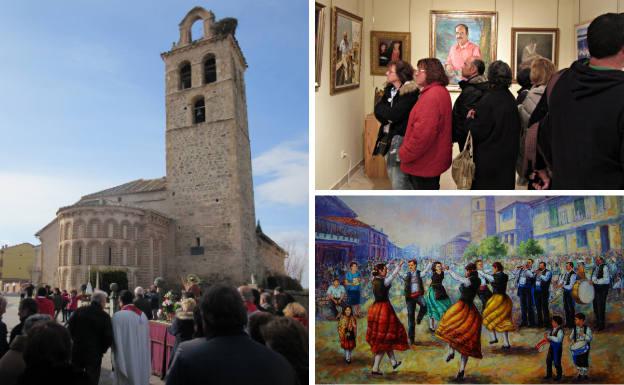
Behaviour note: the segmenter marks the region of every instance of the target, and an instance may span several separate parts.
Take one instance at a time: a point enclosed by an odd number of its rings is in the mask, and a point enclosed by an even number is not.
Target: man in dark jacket
[[[544,184],[533,184],[538,189],[550,188],[555,189],[624,189],[624,70],[624,13],[608,13],[597,17],[589,26],[587,36],[588,46],[591,58],[579,60],[573,63],[569,69],[563,71],[548,97],[549,112],[539,126],[538,143],[546,161],[551,167],[552,177],[542,169],[538,173]]]
[[[152,320],[152,312],[150,299],[144,297],[144,289],[139,286],[134,289],[135,298],[133,304],[143,312],[147,316],[148,320]]]
[[[109,349],[113,341],[113,332],[111,318],[104,310],[107,300],[107,293],[97,290],[91,297],[91,303],[89,306],[79,307],[70,318],[68,322],[68,326],[73,342],[72,357],[72,361],[75,366],[85,371],[89,376],[90,384],[97,385],[99,381],[102,358],[103,354]]]
[[[470,57],[466,59],[462,68],[462,76],[466,79],[460,81],[459,85],[462,91],[456,100],[453,108],[452,131],[452,141],[458,143],[460,151],[464,148],[468,133],[466,122],[468,111],[475,108],[476,104],[480,100],[487,88],[487,80],[484,75],[485,67],[485,63],[480,59],[476,57]]]
[[[202,299],[200,305],[207,338],[197,338],[180,344],[166,380],[166,385],[225,384],[229,385],[246,384],[271,385],[275,384],[292,385],[299,383],[296,374],[288,361],[281,355],[254,341],[243,331],[247,321],[247,312],[240,295],[235,288],[218,284],[210,287]]]
[[[38,311],[38,306],[36,301],[32,298],[24,298],[20,303],[18,309],[18,315],[20,322],[11,330],[9,342],[10,345],[17,336],[22,334],[22,329],[25,321],[28,317],[37,313]]]

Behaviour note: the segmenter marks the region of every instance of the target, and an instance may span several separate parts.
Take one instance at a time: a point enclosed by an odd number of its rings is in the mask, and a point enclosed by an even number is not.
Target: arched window
[[[193,107],[193,123],[196,123],[194,124],[205,122],[205,104],[203,96],[202,98],[196,101]]]
[[[112,265],[112,254],[113,252],[112,247],[109,246],[108,251],[108,265]]]
[[[186,89],[191,88],[192,84],[191,79],[191,67],[190,63],[186,62],[180,68],[180,88],[182,89]]]
[[[207,84],[217,81],[216,64],[216,60],[214,54],[208,54],[204,61],[204,83]]]

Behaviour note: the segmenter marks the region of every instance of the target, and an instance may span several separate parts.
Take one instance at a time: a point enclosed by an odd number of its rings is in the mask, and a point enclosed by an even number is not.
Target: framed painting
[[[461,79],[461,68],[466,58],[473,56],[480,56],[487,66],[496,59],[497,37],[497,12],[469,11],[433,11],[431,13],[430,30],[430,56],[439,59],[445,67],[450,83],[449,90],[459,90],[458,84]]]
[[[547,59],[554,63],[556,69],[558,65],[559,37],[559,28],[512,28],[512,38],[511,45],[512,49],[511,56],[511,65],[513,77],[516,80],[518,72],[526,68],[530,68],[532,61],[537,58],[542,57]]]
[[[410,46],[410,32],[397,32],[371,31],[370,59],[371,75],[385,75],[387,65],[392,61],[399,60],[405,60],[411,63]]]
[[[576,45],[575,43],[576,57],[578,59],[589,59],[590,57],[587,40],[587,32],[589,25],[591,21],[586,22],[575,25],[575,31]]]
[[[358,16],[341,9],[337,7],[333,7],[332,12],[331,35],[331,44],[330,93],[331,95],[359,87],[360,83],[361,62],[362,32],[363,19]]]
[[[322,59],[323,47],[323,43],[325,19],[325,6],[317,2],[315,5],[315,90],[320,86],[321,79]]]
[[[619,272],[622,265],[621,196],[507,196],[381,196],[317,195],[315,199],[314,285],[315,315],[315,381],[319,384],[552,384],[558,381],[568,384],[622,384],[624,368],[617,363],[624,361],[624,300],[621,295],[623,278],[620,273],[611,275],[615,290],[601,292],[589,283],[602,266],[604,271]],[[577,335],[592,332],[591,347]],[[560,368],[553,380],[552,361]],[[594,306],[593,299],[606,303],[603,307]],[[574,219],[579,212],[583,213],[582,219]],[[579,375],[589,372],[589,380]],[[600,220],[586,221],[598,215]],[[558,349],[561,354],[553,359]]]

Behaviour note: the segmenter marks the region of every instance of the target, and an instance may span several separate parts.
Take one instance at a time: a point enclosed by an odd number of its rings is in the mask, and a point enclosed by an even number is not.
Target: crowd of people
[[[33,297],[34,287],[26,287],[18,306],[19,323],[9,333],[2,317],[7,308],[7,299],[0,295],[0,385],[54,383],[79,384],[99,384],[103,357],[111,348],[113,373],[115,384],[148,385],[152,374],[150,319],[156,319],[163,301],[159,291],[154,288],[147,292],[138,286],[134,291],[122,290],[118,295],[118,303],[110,303],[107,292],[96,290],[91,295],[72,293],[68,300],[63,300],[63,291],[40,286]],[[233,287],[216,283],[208,288],[202,297],[192,291],[183,291],[180,306],[167,330],[175,338],[166,384],[202,384],[206,383],[241,384],[303,384],[308,382],[308,319],[306,309],[280,287],[262,292],[251,286]]]
[[[588,378],[589,365],[588,357],[593,333],[601,332],[608,326],[606,320],[607,301],[621,301],[622,277],[624,262],[621,251],[610,251],[602,255],[573,254],[538,257],[536,262],[533,258],[511,257],[492,258],[488,261],[479,259],[464,266],[463,274],[448,265],[461,266],[457,261],[447,264],[432,258],[413,259],[408,261],[407,269],[403,269],[404,259],[389,263],[376,261],[370,272],[368,262],[361,271],[357,262],[351,262],[347,271],[343,262],[324,270],[338,274],[326,281],[325,290],[317,300],[322,300],[331,311],[330,319],[337,320],[338,338],[346,363],[350,364],[356,344],[358,317],[367,317],[366,340],[373,354],[371,375],[376,376],[384,375],[379,368],[385,355],[389,358],[392,370],[397,370],[401,363],[394,351],[403,351],[416,344],[415,327],[427,316],[431,333],[448,345],[445,361],[450,362],[458,352],[460,356],[459,370],[456,379],[463,380],[469,357],[483,358],[480,339],[482,327],[487,331],[490,344],[498,344],[501,337],[503,350],[511,350],[510,334],[521,328],[545,328],[544,342],[550,344],[545,379],[552,378],[552,364],[556,369],[555,381],[562,379],[561,356],[564,328],[570,330],[569,341],[572,348],[579,346],[573,355],[579,380]],[[592,287],[593,299],[590,303],[581,302],[577,281]],[[407,312],[407,331],[396,314],[404,308]],[[591,313],[580,306],[591,304]],[[366,302],[369,306],[364,312],[359,307]],[[403,284],[391,286],[398,277]],[[395,303],[390,300],[396,297],[405,299]],[[365,286],[369,287],[371,295],[367,295]],[[419,263],[424,265],[421,271],[418,267]],[[478,309],[475,300],[481,303]]]
[[[624,148],[621,133],[624,128],[624,70],[624,14],[607,13],[595,18],[588,27],[587,38],[591,58],[574,61],[569,68],[557,72],[551,61],[538,55],[532,58],[529,66],[518,74],[517,79],[522,87],[515,98],[509,90],[513,76],[508,64],[499,60],[489,63],[486,74],[486,62],[471,49],[459,50],[453,58],[463,63],[459,85],[461,92],[453,106],[447,87],[449,83],[449,73],[437,58],[419,59],[414,69],[407,61],[393,60],[387,66],[387,81],[383,95],[375,106],[375,116],[381,124],[373,155],[385,156],[388,174],[393,189],[440,189],[440,177],[452,164],[452,143],[457,142],[461,150],[472,148],[474,168],[471,189],[514,189],[518,183],[532,189],[624,189],[624,168],[621,157]],[[458,42],[468,36],[468,27],[460,23],[456,28]]]

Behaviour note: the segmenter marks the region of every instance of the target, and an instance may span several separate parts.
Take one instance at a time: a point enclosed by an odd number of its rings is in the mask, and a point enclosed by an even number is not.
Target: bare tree
[[[302,283],[304,280],[308,264],[308,246],[306,243],[303,248],[299,246],[296,241],[289,241],[284,244],[283,248],[288,254],[285,260],[285,266],[286,274]]]

